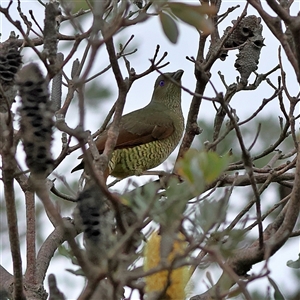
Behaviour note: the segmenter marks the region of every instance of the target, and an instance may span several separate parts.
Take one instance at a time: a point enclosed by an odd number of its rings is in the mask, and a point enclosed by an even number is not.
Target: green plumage
[[[110,174],[115,177],[119,178],[123,178],[129,176],[136,175],[140,175],[143,171],[154,168],[166,160],[173,151],[179,142],[182,135],[183,129],[183,118],[182,122],[178,122],[178,130],[176,130],[177,134],[175,134],[165,139],[155,141],[130,148],[118,149],[114,151],[111,159],[109,163]]]
[[[160,75],[155,82],[152,98],[149,104],[143,108],[132,112],[123,116],[120,121],[120,130],[115,149],[109,162],[109,174],[118,178],[123,178],[134,175],[140,175],[143,171],[154,168],[163,162],[171,154],[178,144],[182,136],[184,128],[184,120],[181,108],[181,90],[180,85],[183,72],[181,69],[176,72]],[[107,138],[107,130],[96,138],[96,144],[100,154],[104,149]],[[75,171],[83,167],[80,165],[72,170]]]

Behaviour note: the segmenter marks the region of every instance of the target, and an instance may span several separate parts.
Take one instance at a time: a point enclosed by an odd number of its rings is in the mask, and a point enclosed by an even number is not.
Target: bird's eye
[[[162,79],[159,83],[160,86],[164,86],[165,85],[165,81],[163,80]]]

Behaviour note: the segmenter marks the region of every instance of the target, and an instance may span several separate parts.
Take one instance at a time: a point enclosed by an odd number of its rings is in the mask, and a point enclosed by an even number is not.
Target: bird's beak
[[[175,80],[179,81],[181,78],[184,72],[182,69],[177,70],[179,71],[174,72],[172,76]]]

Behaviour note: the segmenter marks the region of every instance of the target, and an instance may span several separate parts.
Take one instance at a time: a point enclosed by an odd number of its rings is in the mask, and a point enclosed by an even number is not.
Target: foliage
[[[256,0],[249,0],[236,20],[230,19],[239,6],[224,10],[222,1],[205,1],[199,5],[182,2],[129,0],[113,1],[68,1],[35,2],[36,8],[27,12],[21,2],[0,5],[1,17],[16,30],[0,46],[0,115],[1,129],[0,149],[6,214],[5,225],[1,214],[1,234],[8,234],[13,268],[13,273],[0,266],[0,297],[19,299],[46,299],[57,300],[65,299],[69,289],[61,285],[59,292],[55,277],[70,275],[85,278],[78,299],[132,299],[172,299],[194,296],[189,299],[223,299],[238,295],[246,299],[284,299],[283,284],[275,280],[269,266],[274,254],[286,247],[285,242],[300,235],[295,229],[299,215],[300,183],[299,124],[299,90],[295,93],[288,84],[295,78],[300,84],[300,16],[290,15],[290,2],[269,0],[267,8],[278,16],[273,18]],[[153,72],[161,73],[168,64],[164,45],[158,45],[151,59],[138,58],[149,63],[149,67],[138,71],[144,65],[134,62],[134,55],[141,46],[132,47],[134,36],[125,41],[123,31],[132,32],[149,20],[155,20],[178,53],[183,50],[179,38],[183,24],[199,38],[198,49],[193,49],[197,56],[186,56],[188,64],[193,64],[195,87],[193,92],[183,84],[180,89],[190,95],[191,101],[184,134],[172,172],[150,171],[143,173],[157,176],[143,184],[130,178],[116,181],[123,189],[105,182],[105,174],[118,137],[120,121],[129,91]],[[257,73],[261,50],[276,51],[265,42],[263,34],[267,29],[281,45],[275,67],[262,74]],[[212,74],[233,51],[239,51],[234,66],[241,75],[230,85],[227,72],[218,72],[223,88],[216,85],[216,79]],[[80,148],[84,152],[85,176],[75,182],[65,167],[68,161],[75,164],[69,155]],[[188,281],[192,275],[214,265],[220,268],[221,274],[215,283],[209,270],[205,275],[210,285],[201,293]],[[234,105],[235,98],[241,101],[246,93],[260,99],[250,105],[248,118],[241,119]],[[62,265],[58,273],[47,276],[49,265],[59,259],[70,262],[77,267],[67,268]],[[213,109],[213,120],[197,122],[200,107],[209,103]],[[110,124],[105,149],[100,154],[94,140]],[[268,280],[268,287],[250,295],[249,285],[262,279]],[[263,114],[271,102],[277,102],[276,119]],[[286,265],[291,269],[299,269],[299,258],[295,261],[285,257]],[[92,134],[85,125],[101,123],[101,128]],[[266,97],[254,93],[266,85],[269,89]],[[248,272],[259,262],[265,263],[260,271]],[[279,187],[279,197],[271,196],[274,184]],[[222,29],[222,22],[229,18],[232,25]],[[108,116],[104,117],[104,104],[111,107]],[[255,14],[246,15],[251,4]],[[52,225],[50,233],[44,231],[48,223]],[[43,21],[36,10],[45,12]],[[207,97],[210,85],[214,96]],[[26,255],[21,251],[26,239]],[[138,97],[145,93],[141,85]],[[26,271],[22,262],[26,260]]]

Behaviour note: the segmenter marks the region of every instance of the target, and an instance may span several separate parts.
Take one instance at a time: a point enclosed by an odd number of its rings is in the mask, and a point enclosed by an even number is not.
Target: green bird
[[[123,178],[134,175],[140,175],[145,171],[153,168],[164,162],[177,146],[182,136],[184,128],[184,119],[181,107],[181,78],[183,74],[184,70],[179,70],[173,73],[165,73],[159,76],[155,82],[153,94],[150,103],[146,106],[140,109],[136,110],[121,117],[117,142],[108,165],[108,169],[105,177],[111,175],[117,178]],[[98,136],[95,142],[98,150],[102,154],[106,142],[109,125],[107,129]],[[83,161],[71,171],[76,171],[84,167]]]

